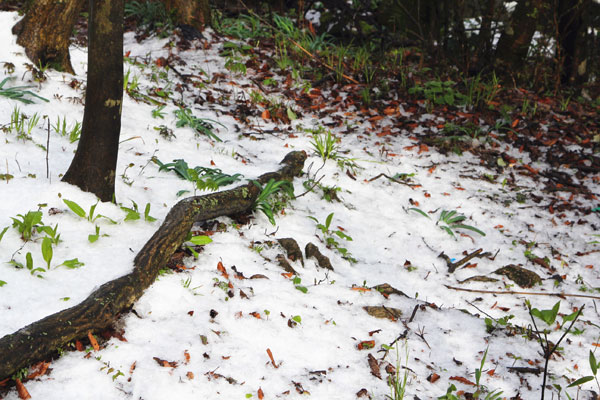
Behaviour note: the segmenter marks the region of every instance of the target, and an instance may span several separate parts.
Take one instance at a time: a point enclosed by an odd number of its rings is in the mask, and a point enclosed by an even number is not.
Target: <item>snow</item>
[[[238,226],[228,218],[219,219],[228,229],[214,234],[198,259],[186,258],[187,271],[161,275],[119,323],[127,342],[112,338],[98,351],[68,351],[51,365],[51,372],[24,384],[34,399],[125,399],[258,398],[260,389],[266,398],[300,398],[305,390],[315,399],[352,399],[364,387],[373,398],[384,399],[390,392],[382,363],[382,380],[372,375],[367,360],[368,352],[379,360],[384,356],[382,345],[396,345],[401,361],[392,349],[384,359],[393,366],[408,366],[407,397],[432,398],[445,394],[451,383],[468,392],[476,389],[449,378],[459,376],[475,381],[474,373],[489,346],[486,363],[481,383],[491,390],[501,389],[506,397],[538,398],[542,375],[518,375],[508,367],[544,366],[538,344],[517,334],[486,333],[483,311],[496,319],[513,314],[512,325],[527,326],[531,323],[524,302],[526,298],[538,309],[550,308],[558,299],[550,296],[501,295],[455,291],[445,286],[487,290],[521,290],[506,278],[495,275],[499,282],[458,282],[475,275],[487,275],[507,264],[520,264],[543,276],[543,284],[523,292],[580,293],[579,287],[600,288],[596,254],[578,255],[595,249],[590,225],[567,224],[534,203],[530,194],[542,194],[530,177],[514,174],[525,203],[514,202],[516,194],[500,184],[509,172],[501,173],[494,182],[460,177],[491,173],[469,152],[459,156],[404,149],[417,144],[410,133],[383,139],[367,134],[368,123],[357,120],[359,134],[340,134],[340,148],[361,167],[354,181],[330,159],[318,173],[322,185],[339,186],[340,203],[324,201],[317,190],[291,201],[273,227],[260,212],[246,225]],[[150,213],[157,221],[124,221],[125,214],[116,204],[98,203],[96,212],[115,220],[117,225],[103,218],[91,222],[75,215],[62,200],[73,200],[87,212],[97,198],[61,181],[77,145],[51,131],[48,155],[50,176],[46,177],[46,119],[32,131],[32,140],[17,139],[15,133],[0,132],[0,173],[15,175],[11,181],[0,181],[0,231],[18,215],[41,209],[45,225],[58,227],[62,241],[55,246],[52,268],[40,278],[7,263],[12,258],[24,264],[27,251],[32,253],[35,267],[45,267],[40,248],[42,234],[24,244],[16,230],[10,227],[0,242],[0,281],[0,338],[63,308],[75,306],[99,286],[132,270],[134,257],[159,226],[169,209],[180,200],[175,193],[193,186],[170,172],[160,172],[151,159],[154,155],[164,162],[185,158],[189,165],[216,166],[226,173],[242,173],[247,180],[277,169],[279,161],[292,149],[309,152],[304,171],[314,175],[323,162],[312,152],[310,135],[298,128],[327,123],[308,113],[289,127],[251,117],[255,127],[239,130],[227,104],[193,105],[194,96],[229,96],[229,104],[257,87],[244,75],[231,75],[224,67],[217,35],[208,31],[204,33],[212,48],[181,51],[168,48],[169,39],[149,39],[137,44],[132,33],[126,34],[124,47],[130,58],[154,60],[176,52],[188,65],[176,67],[188,73],[206,72],[208,81],[220,72],[228,77],[204,88],[192,88],[183,98],[198,117],[214,119],[228,127],[217,131],[222,143],[196,136],[190,128],[176,128],[172,103],[164,109],[165,120],[151,118],[152,106],[124,97],[116,197],[124,207],[151,205]],[[68,99],[84,96],[82,90],[69,87],[72,77],[85,82],[86,49],[73,48],[71,54],[76,77],[49,70],[47,82],[32,84],[23,64],[29,62],[9,31],[19,17],[4,11],[0,14],[1,60],[15,64],[12,85],[35,85],[31,90],[51,101],[25,105],[0,96],[0,124],[8,124],[15,105],[28,116],[38,113],[53,122],[65,116],[69,125],[82,120],[84,106]],[[590,374],[586,359],[598,336],[598,315],[592,299],[570,297],[561,300],[561,313],[586,304],[580,327],[586,330],[562,344],[564,351],[550,361],[551,382],[566,386],[567,380]],[[335,271],[320,270],[313,259],[292,263],[308,292],[299,291],[274,260],[284,250],[267,242],[292,236],[302,248],[311,241],[332,261]],[[435,224],[442,209],[457,210],[469,218],[464,222],[483,230],[487,234],[451,237]],[[338,240],[358,262],[352,264],[324,244],[312,216],[321,223],[333,212],[332,228],[353,237],[353,241]],[[441,252],[456,260],[479,248],[498,256],[474,259],[478,266],[449,273]],[[531,252],[549,259],[565,279],[557,288],[547,272],[527,260],[524,243],[537,242]],[[247,278],[261,273],[266,279],[232,279],[233,298],[215,283],[227,281],[216,268],[220,261],[232,277],[234,267]],[[398,321],[373,318],[362,307],[382,305],[403,311]],[[139,77],[141,92],[155,85],[149,79],[153,67],[124,66]],[[380,174],[413,173],[414,188],[382,178],[367,181]],[[410,297],[392,295],[387,299],[375,290],[352,290],[387,283]],[[167,141],[152,128],[162,124],[172,129],[177,138]],[[86,264],[79,269],[54,266],[74,257]],[[373,350],[357,350],[357,344],[368,339],[376,341]],[[294,180],[295,194],[303,193],[305,176]],[[98,225],[102,236],[93,244],[87,240]],[[431,213],[431,220],[409,210],[412,206]],[[176,367],[162,366],[154,358],[178,363]],[[18,399],[13,388],[0,397]],[[506,149],[512,157],[528,160],[525,155]],[[173,86],[179,79],[172,71],[167,78]],[[261,140],[251,140],[240,133],[249,131]],[[410,119],[410,112],[400,105],[399,113]],[[566,221],[580,218],[566,210]],[[562,256],[565,264],[551,257],[554,251]],[[436,382],[426,380],[433,373],[441,376]],[[270,349],[277,367],[272,364],[266,349]],[[550,336],[555,341],[560,334],[554,330]],[[438,117],[426,115],[419,122]],[[294,327],[293,316],[302,318]]]

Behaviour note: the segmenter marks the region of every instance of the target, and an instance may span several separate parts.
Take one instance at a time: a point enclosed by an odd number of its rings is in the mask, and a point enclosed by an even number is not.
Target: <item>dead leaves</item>
[[[269,349],[271,348],[267,348],[266,351],[269,358],[274,368],[279,368],[279,364],[278,366],[275,361],[271,350]]]

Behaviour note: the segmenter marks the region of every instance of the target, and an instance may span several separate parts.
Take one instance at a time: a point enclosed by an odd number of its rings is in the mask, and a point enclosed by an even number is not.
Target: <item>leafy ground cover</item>
[[[197,38],[176,30],[162,38],[128,32],[125,39],[126,80],[116,204],[100,203],[93,197],[59,181],[72,156],[83,111],[86,53],[83,47],[71,48],[75,76],[40,70],[28,63],[10,32],[18,14],[0,12],[4,82],[0,96],[0,186],[3,200],[0,204],[0,335],[9,334],[51,313],[77,304],[98,286],[130,271],[134,255],[154,232],[169,209],[183,196],[217,190],[272,170],[290,149],[309,152],[304,177],[293,182],[293,191],[273,181],[254,214],[199,225],[156,282],[112,332],[99,332],[58,351],[63,357],[15,375],[34,398],[301,398],[539,398],[547,364],[546,395],[585,398],[600,390],[595,379],[600,332],[595,301],[600,297],[598,272],[599,176],[597,105],[554,98],[493,83],[456,83],[425,76],[409,62],[411,54],[403,54],[399,70],[375,77],[368,63],[347,64],[343,49],[326,47],[327,38],[300,32],[284,18],[275,21],[279,34],[267,40],[268,27],[249,17],[245,23],[224,21],[219,33],[209,30]],[[24,396],[23,387],[0,381],[0,396],[8,400]],[[321,57],[306,56],[292,41]]]

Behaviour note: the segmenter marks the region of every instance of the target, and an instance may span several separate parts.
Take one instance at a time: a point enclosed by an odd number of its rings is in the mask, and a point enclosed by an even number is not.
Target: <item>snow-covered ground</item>
[[[4,64],[0,77],[15,77],[5,86],[33,85],[30,90],[50,101],[25,104],[0,96],[0,188],[0,231],[8,227],[0,243],[0,337],[85,299],[96,287],[131,271],[135,255],[160,225],[181,190],[193,190],[192,184],[157,168],[153,156],[165,163],[184,158],[190,166],[216,167],[229,174],[242,173],[247,180],[278,168],[278,163],[291,150],[307,150],[306,174],[294,180],[295,194],[300,195],[308,178],[321,179],[319,184],[338,188],[339,201],[327,202],[320,188],[289,202],[274,226],[258,211],[248,225],[239,225],[227,218],[197,258],[186,258],[186,271],[161,275],[119,324],[126,342],[113,337],[98,350],[67,351],[50,365],[51,372],[24,383],[33,399],[172,399],[309,398],[318,399],[386,398],[390,393],[385,366],[398,368],[401,379],[407,372],[406,398],[433,398],[444,395],[451,384],[466,392],[474,392],[475,372],[489,348],[480,383],[507,398],[540,398],[542,374],[520,373],[510,367],[544,368],[539,345],[518,329],[532,325],[524,301],[539,309],[549,309],[560,299],[551,296],[457,291],[446,286],[480,290],[583,294],[599,294],[598,261],[591,224],[577,224],[578,217],[568,210],[562,220],[533,201],[533,195],[545,195],[531,178],[514,172],[509,165],[499,174],[484,167],[473,154],[445,155],[419,145],[412,133],[395,128],[395,120],[411,116],[400,104],[383,118],[397,135],[377,136],[368,121],[358,117],[354,105],[323,118],[301,109],[291,101],[284,106],[303,115],[286,126],[252,115],[245,126],[231,107],[260,89],[247,75],[231,74],[220,54],[223,40],[209,31],[186,52],[168,45],[169,39],[150,39],[138,44],[131,32],[125,35],[125,53],[142,64],[125,63],[131,77],[139,77],[140,93],[156,86],[173,92],[172,98],[185,103],[197,117],[213,119],[228,128],[213,124],[222,142],[213,141],[187,127],[177,128],[172,100],[163,108],[164,119],[152,117],[154,106],[124,97],[116,198],[123,207],[150,205],[150,213],[157,221],[124,221],[126,214],[117,204],[99,203],[95,211],[118,222],[114,224],[103,217],[91,222],[74,214],[62,200],[73,200],[87,212],[97,201],[95,197],[61,181],[77,146],[51,129],[48,147],[47,124],[66,117],[68,127],[83,119],[82,90],[72,80],[85,81],[87,56],[84,48],[71,48],[75,76],[48,70],[44,83],[33,82],[24,64],[29,62],[9,30],[20,17],[4,11],[0,15],[0,63],[13,63],[13,72]],[[568,314],[585,304],[585,311],[576,326],[583,333],[569,335],[550,362],[549,386],[591,374],[587,360],[599,343],[598,313],[594,298],[561,298],[561,313]],[[276,262],[277,254],[286,254],[275,239],[292,237],[303,248],[311,241],[331,260],[334,271],[319,268],[313,259],[290,262],[301,280],[294,282]],[[61,233],[48,271],[41,250],[43,232],[24,243],[11,218],[41,210],[43,223]],[[324,162],[313,152],[311,135],[305,129],[327,125],[340,140],[340,155],[358,165],[354,172],[332,160]],[[492,273],[512,263],[536,272],[543,282],[531,288],[520,288],[506,277]],[[463,222],[486,233],[485,237],[469,230],[457,230],[454,238],[436,223],[442,210],[455,210],[468,218]],[[353,241],[334,236],[357,262],[350,263],[334,248],[328,248],[312,216],[322,223],[333,213],[330,230],[346,233]],[[185,63],[175,65],[179,72],[195,75],[203,85],[188,85],[181,95],[175,91],[180,76],[157,65],[156,60],[176,53]],[[15,106],[31,120],[35,112],[41,117],[27,139],[9,128]],[[442,252],[455,261],[480,248],[485,254],[450,273]],[[497,319],[509,316],[509,328],[486,331],[485,316]],[[400,309],[400,318],[377,318],[366,312],[365,306],[380,307],[384,315]],[[407,295],[384,296],[372,287],[386,283]],[[176,137],[168,141],[154,128],[164,124]],[[85,265],[73,270],[58,264],[76,258]],[[412,174],[400,184],[380,175]],[[529,260],[532,254],[547,261],[553,272]],[[495,282],[461,281],[483,275],[499,279]],[[38,271],[32,275],[25,264],[28,251]],[[19,398],[16,389],[0,393],[6,400]],[[549,338],[555,342],[561,334],[552,325]],[[100,236],[93,244],[87,239],[98,227]],[[503,184],[511,173],[515,180],[510,187]],[[599,204],[581,200],[584,207],[595,208]],[[582,388],[599,391],[592,381]],[[495,179],[471,179],[494,173]],[[598,226],[598,213],[587,216]],[[525,157],[514,150],[506,149],[518,159]],[[218,268],[219,262],[229,274],[227,279]],[[235,278],[234,268],[247,279]],[[409,208],[425,211],[430,219]],[[285,77],[275,77],[282,87]],[[376,377],[375,362],[382,368]],[[11,260],[25,266],[17,269]]]

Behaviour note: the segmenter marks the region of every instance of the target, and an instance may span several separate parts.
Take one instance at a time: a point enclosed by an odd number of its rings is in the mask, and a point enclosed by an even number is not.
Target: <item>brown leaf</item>
[[[31,368],[33,371],[27,377],[28,380],[36,378],[36,377],[44,375],[50,365],[50,362],[44,362],[42,361],[37,363]]]
[[[16,379],[16,387],[18,394],[19,398],[23,400],[32,398],[31,397],[31,396],[23,384],[20,379]]]
[[[431,382],[429,383],[435,383],[438,379],[439,381],[440,376],[438,374],[434,373],[433,373],[427,377],[427,381]]]
[[[457,376],[453,376],[448,379],[453,380],[455,380],[468,385],[476,386],[476,384],[463,377]]]
[[[184,357],[185,359],[184,364],[188,364],[191,358],[191,357],[188,351],[186,349],[184,352]]]
[[[174,361],[170,362],[166,360],[161,359],[157,357],[153,357],[153,358],[157,363],[163,367],[169,367],[176,368],[178,365],[178,363]]]
[[[189,371],[186,375],[189,380],[190,380],[194,379],[194,375],[193,372]]]
[[[262,388],[259,387],[257,394],[259,399],[260,400],[264,399],[264,394]]]
[[[381,379],[380,368],[377,361],[372,354],[368,353],[368,362],[371,372],[372,375],[380,379]]]
[[[275,361],[272,352],[269,347],[268,349],[267,347],[266,351],[271,361],[272,365],[276,368],[280,367],[275,363]]]
[[[81,352],[84,351],[84,347],[82,343],[78,340],[76,340],[75,344],[76,350]]]
[[[94,350],[95,351],[99,351],[100,348],[98,343],[96,339],[93,335],[91,331],[89,331],[88,334],[88,338]]]

